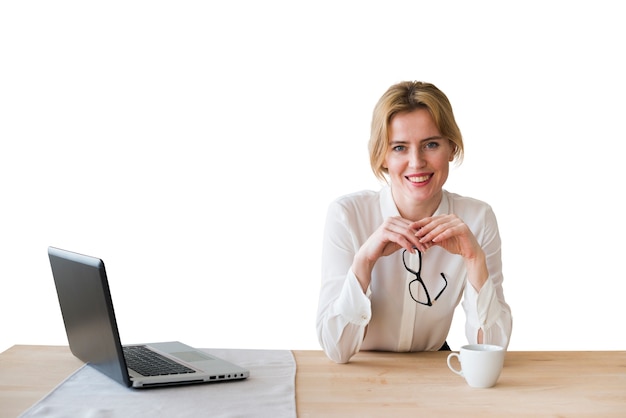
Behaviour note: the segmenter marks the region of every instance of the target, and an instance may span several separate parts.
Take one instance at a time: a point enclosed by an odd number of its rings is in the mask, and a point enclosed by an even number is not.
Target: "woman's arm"
[[[323,242],[322,261],[322,279],[317,319],[318,338],[323,349],[330,358],[337,362],[346,362],[359,350],[371,317],[371,306],[368,294],[373,267],[380,258],[403,248],[413,252],[413,248],[421,245],[410,226],[412,222],[399,217],[389,218],[376,227],[371,226],[381,221],[367,218],[362,210],[358,215],[338,202],[334,202],[329,208],[327,216]]]
[[[355,275],[350,268],[353,262],[358,241],[350,225],[350,217],[344,207],[335,201],[329,208],[327,215],[322,248],[322,276],[318,306],[317,319],[317,328],[318,338],[321,346],[329,358],[338,363],[346,363],[359,349],[365,334],[365,328],[369,322],[371,315],[371,304]]]
[[[454,214],[426,218],[414,224],[418,230],[417,235],[422,243],[429,246],[438,245],[451,253],[460,255],[464,258],[467,271],[468,286],[466,290],[463,305],[467,315],[466,334],[470,342],[498,344],[507,348],[512,330],[512,320],[510,308],[505,301],[502,286],[501,242],[494,212],[489,208],[482,219],[481,244],[467,225]]]

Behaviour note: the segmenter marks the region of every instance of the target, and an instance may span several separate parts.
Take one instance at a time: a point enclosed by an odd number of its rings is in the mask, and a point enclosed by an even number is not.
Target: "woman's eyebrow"
[[[445,138],[442,136],[433,136],[420,140],[420,142],[424,142],[434,140],[441,140]]]
[[[432,136],[419,140],[420,144],[421,143],[434,140],[441,140],[446,139],[442,136]],[[404,140],[400,139],[398,140],[390,140],[389,144],[406,144],[410,142],[409,140]]]

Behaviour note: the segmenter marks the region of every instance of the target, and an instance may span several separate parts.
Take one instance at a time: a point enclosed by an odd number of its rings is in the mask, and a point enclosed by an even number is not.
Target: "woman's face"
[[[448,139],[442,137],[427,109],[420,109],[409,112],[399,113],[392,118],[389,128],[389,148],[386,155],[384,168],[387,168],[395,201],[400,210],[402,215],[414,212],[419,207],[424,207],[432,209],[431,215],[440,203],[443,186],[447,179],[449,171],[449,162],[453,160],[453,146]]]

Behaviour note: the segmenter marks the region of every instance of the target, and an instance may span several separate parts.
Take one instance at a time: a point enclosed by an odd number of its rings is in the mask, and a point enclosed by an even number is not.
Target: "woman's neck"
[[[432,216],[440,205],[444,191],[440,191],[439,193],[427,201],[409,201],[409,200],[400,202],[394,197],[394,201],[401,217],[408,220],[414,221],[418,221],[424,218]],[[392,190],[392,197],[393,195],[393,188]]]

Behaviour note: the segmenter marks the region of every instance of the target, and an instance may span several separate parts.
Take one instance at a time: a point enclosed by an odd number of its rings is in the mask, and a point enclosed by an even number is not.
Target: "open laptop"
[[[249,371],[243,368],[176,341],[125,346],[121,344],[104,264],[100,259],[52,247],[48,247],[48,252],[61,310],[71,351],[76,357],[92,366],[104,374],[126,386],[141,388],[243,379],[249,377]],[[146,365],[145,355],[157,358],[148,360]]]

